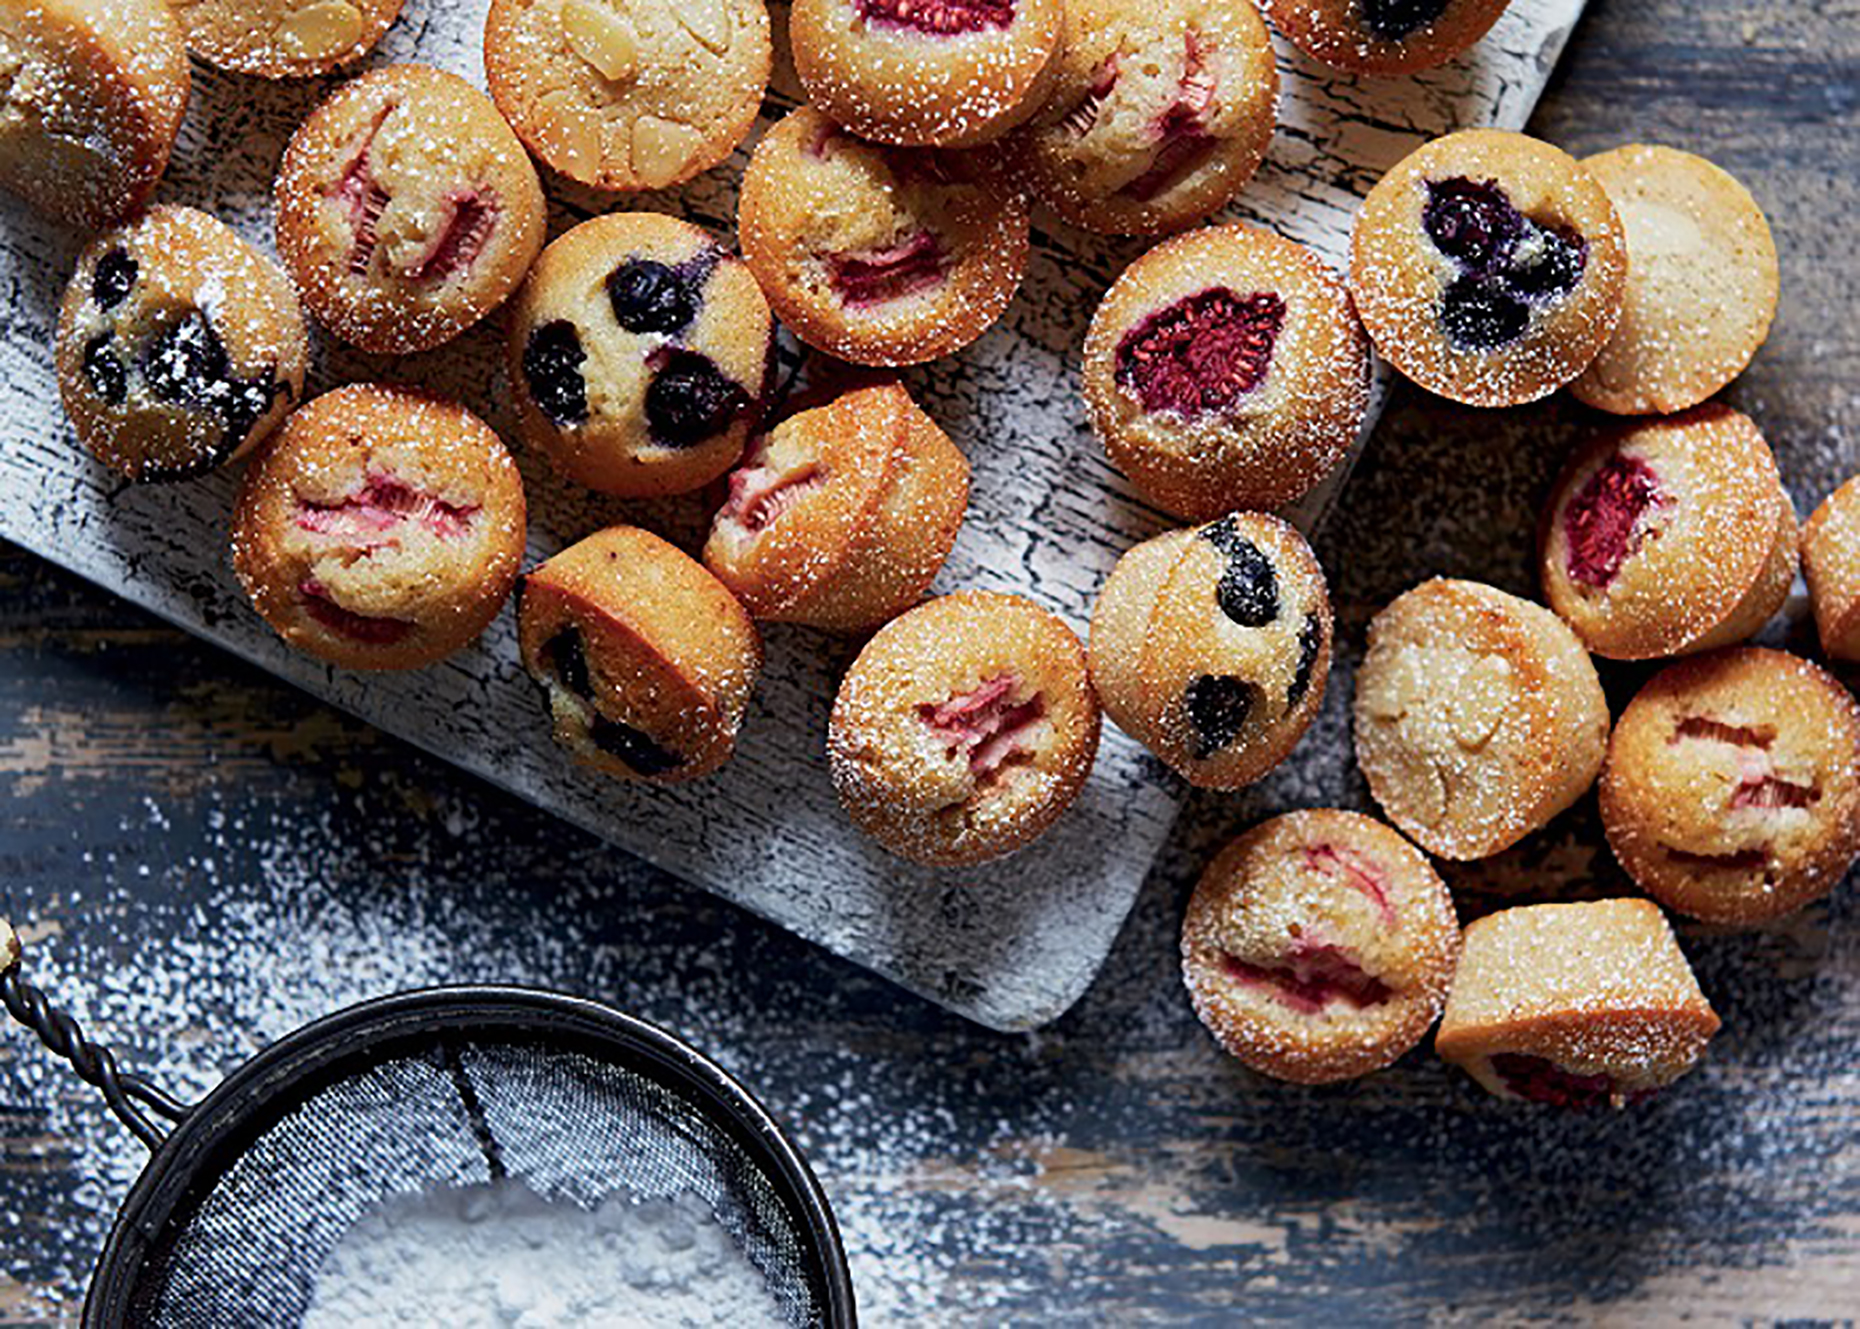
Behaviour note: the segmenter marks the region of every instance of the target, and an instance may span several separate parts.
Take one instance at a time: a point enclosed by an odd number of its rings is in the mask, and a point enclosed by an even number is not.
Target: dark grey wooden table
[[[1252,1078],[1219,1055],[1191,1015],[1176,978],[1175,935],[1185,891],[1219,842],[1271,810],[1315,802],[1367,806],[1348,754],[1344,714],[1364,623],[1378,605],[1429,573],[1471,576],[1533,594],[1529,529],[1558,458],[1598,421],[1566,403],[1489,415],[1401,392],[1321,547],[1340,610],[1340,663],[1323,718],[1293,762],[1248,796],[1196,800],[1097,985],[1070,1015],[1037,1036],[989,1035],[466,779],[15,551],[0,556],[0,912],[28,926],[33,970],[128,1056],[190,1093],[291,1025],[357,997],[422,983],[470,978],[544,984],[604,998],[683,1033],[749,1081],[801,1137],[838,1208],[872,1323],[1629,1319],[1848,1320],[1860,1313],[1860,952],[1855,884],[1798,918],[1756,933],[1682,932],[1725,1028],[1706,1068],[1648,1105],[1619,1115],[1556,1115],[1495,1105],[1421,1050],[1384,1075],[1321,1091]],[[1533,127],[1580,154],[1643,139],[1702,151],[1744,179],[1768,209],[1784,257],[1785,301],[1773,340],[1729,399],[1759,418],[1802,513],[1860,464],[1860,20],[1849,0],[1776,7],[1717,0],[1594,0]],[[39,1325],[74,1315],[87,1267],[141,1155],[82,1089],[20,1035],[0,1037],[0,1322]],[[1628,892],[1585,800],[1550,829],[1498,859],[1450,873],[1466,917],[1504,902]],[[1617,705],[1646,672],[1606,670]]]

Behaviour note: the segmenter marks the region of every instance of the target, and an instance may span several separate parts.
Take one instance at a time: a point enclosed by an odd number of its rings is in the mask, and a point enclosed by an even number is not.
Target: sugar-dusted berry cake
[[[1460,934],[1449,890],[1421,852],[1379,821],[1352,812],[1313,808],[1274,817],[1229,844],[1206,869],[1189,902],[1180,939],[1184,978],[1197,1014],[1226,1051],[1253,1069],[1284,1080],[1315,1084],[1352,1078],[1387,1066],[1418,1044],[1445,1006],[1460,946]]]
[[[1436,1042],[1438,1054],[1466,1071],[1494,1096],[1568,1108],[1617,1107],[1641,1101],[1693,1068],[1720,1025],[1659,907],[1645,900],[1615,899],[1511,908],[1478,919],[1466,928],[1458,968]]]
[[[1496,130],[1466,130],[1429,142],[1393,167],[1366,197],[1353,230],[1351,288],[1358,312],[1378,352],[1409,378],[1430,391],[1466,404],[1490,407],[1516,405],[1546,396],[1582,373],[1608,340],[1620,315],[1628,256],[1621,222],[1598,180],[1564,151],[1522,134]]]
[[[173,480],[197,474],[245,453],[272,430],[301,398],[308,359],[307,335],[295,292],[276,265],[217,219],[191,208],[163,204],[98,237],[82,252],[62,302],[55,351],[61,398],[82,443],[105,465],[135,481]]]
[[[884,625],[861,651],[842,681],[829,721],[828,752],[832,778],[842,804],[855,824],[894,854],[930,866],[967,866],[1002,856],[1042,836],[1074,800],[1089,774],[1098,747],[1100,719],[1082,648],[1070,629],[1054,615],[1022,597],[966,590],[929,601]]]
[[[918,603],[948,556],[965,514],[969,489],[969,465],[963,454],[895,381],[856,387],[786,417],[757,439],[739,467],[728,478],[727,500],[715,516],[703,554],[704,562],[757,619],[796,622],[838,632],[873,628]]]
[[[745,264],[700,227],[659,213],[608,213],[579,224],[547,247],[513,306],[507,351],[525,437],[571,479],[598,490],[627,497],[687,492],[716,479],[738,461],[762,408],[773,360],[773,327],[767,302]]]
[[[341,86],[305,118],[286,148],[275,185],[277,247],[311,314],[335,335],[369,352],[405,354],[441,345],[478,321],[515,291],[543,244],[546,218],[540,182],[524,148],[485,95],[454,74],[410,63],[375,69]]]
[[[204,61],[234,72],[273,79],[321,75],[360,59],[375,47],[399,13],[404,0],[172,0],[172,6],[184,29],[189,50]]]
[[[1608,841],[1627,872],[1655,899],[1677,911],[1711,922],[1749,926],[1791,913],[1834,889],[1860,852],[1860,703],[1835,679],[1808,661],[1777,651],[1745,647],[1703,655],[1668,666],[1649,681],[1624,711],[1611,738],[1600,786],[1600,805]]]
[[[1239,508],[1275,508],[1302,496],[1342,458],[1363,425],[1369,394],[1369,349],[1343,285],[1325,265],[1302,246],[1255,227],[1237,224],[1203,229],[1163,242],[1138,259],[1110,287],[1092,321],[1084,350],[1083,387],[1093,427],[1111,459],[1147,499],[1177,516],[1206,521]]]
[[[1067,0],[1064,43],[1052,91],[1034,117],[1016,133],[1013,145],[1034,192],[1065,219],[1098,232],[1149,233],[1178,229],[1208,216],[1233,198],[1257,171],[1273,133],[1279,84],[1267,29],[1251,5],[1219,0]]]
[[[1540,533],[1541,574],[1547,601],[1595,654],[1615,659],[1645,659],[1702,650],[1745,639],[1760,629],[1784,602],[1797,568],[1798,523],[1770,449],[1750,418],[1714,402],[1677,416],[1638,421],[1596,439],[1575,453],[1555,485]]]
[[[1860,663],[1860,475],[1845,482],[1817,508],[1804,529],[1802,545],[1803,566],[1822,650],[1832,659]]]
[[[1448,859],[1471,860],[1499,853],[1564,810],[1592,784],[1602,764],[1609,730],[1609,711],[1593,664],[1570,628],[1548,610],[1481,583],[1436,577],[1399,596],[1369,623],[1367,654],[1358,671],[1354,708],[1356,756],[1374,797],[1396,826],[1431,852]]]
[[[966,154],[886,148],[857,139],[809,106],[789,114],[760,141],[743,177],[737,222],[745,257],[780,320],[805,342],[840,358],[864,365],[899,366],[942,357],[975,340],[1001,316],[1020,284],[1030,244],[1026,198],[1004,180],[995,151]]]
[[[1258,779],[1290,753],[1321,706],[1331,660],[1332,616],[1323,572],[1301,535],[1281,520],[1261,513],[1234,513],[1199,528],[1174,531],[1137,545],[1120,559],[1105,583],[1093,617],[1089,656],[1093,683],[1108,716],[1191,783],[1203,787],[1237,789]]]
[[[761,641],[747,613],[703,566],[660,538],[636,527],[616,526],[597,532],[546,561],[523,578],[519,604],[519,641],[523,666],[546,693],[557,741],[579,761],[623,780],[670,784],[706,776],[729,760],[761,666]]]
[[[1446,63],[1478,42],[1505,12],[1511,0],[1262,0],[1262,5],[1275,27],[1310,57],[1336,68],[1374,75],[1411,74]]]
[[[234,567],[257,611],[290,645],[336,664],[355,669],[410,669],[435,662],[477,638],[501,609],[517,576],[525,541],[525,501],[520,475],[496,433],[463,407],[400,389],[355,383],[322,395],[295,411],[244,471],[231,526]]]

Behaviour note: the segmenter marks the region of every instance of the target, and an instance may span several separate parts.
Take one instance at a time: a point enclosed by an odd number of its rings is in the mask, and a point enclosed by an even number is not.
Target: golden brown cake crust
[[[1364,20],[1364,0],[1262,0],[1262,5],[1275,27],[1310,57],[1336,68],[1376,75],[1411,74],[1443,64],[1477,43],[1505,12],[1511,0],[1447,0],[1435,17],[1406,31],[1378,31]]]
[[[1846,481],[1818,507],[1805,527],[1802,545],[1803,563],[1822,649],[1832,659],[1860,662],[1860,475]]]
[[[376,46],[401,10],[403,0],[172,0],[173,8],[184,29],[191,52],[208,63],[236,72],[273,79],[316,76],[359,60]]]

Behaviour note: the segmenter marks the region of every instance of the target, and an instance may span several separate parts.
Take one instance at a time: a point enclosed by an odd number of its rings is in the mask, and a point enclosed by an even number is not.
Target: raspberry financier
[[[1597,655],[1619,659],[1645,659],[1706,649],[1744,639],[1759,630],[1784,603],[1797,567],[1797,524],[1770,449],[1750,419],[1715,402],[1682,415],[1638,423],[1596,440],[1577,453],[1556,484],[1540,538],[1542,579],[1549,604]]]
[[[432,663],[477,638],[503,605],[518,572],[525,538],[525,504],[519,472],[495,432],[462,407],[402,390],[372,385],[350,385],[325,394],[294,412],[242,476],[233,519],[233,558],[236,571],[260,614],[291,645],[338,665],[360,669],[408,669]]]
[[[701,228],[658,213],[613,213],[587,220],[552,243],[539,259],[513,308],[507,349],[525,437],[572,480],[622,497],[670,494],[696,489],[721,475],[739,460],[764,398],[774,346],[769,307],[747,267]]]
[[[883,148],[854,138],[809,106],[788,115],[760,141],[743,177],[737,223],[745,256],[780,320],[810,345],[857,364],[891,366],[917,363],[951,353],[977,338],[1002,314],[1020,284],[1030,242],[1025,197],[1000,183],[993,152],[957,154]]]
[[[428,349],[454,338],[514,292],[543,243],[545,221],[542,189],[526,152],[487,98],[457,76],[417,64],[376,69],[342,86],[308,116],[286,148],[275,187],[277,247],[313,316],[339,337],[367,351],[402,354]]]
[[[1356,438],[1368,407],[1369,348],[1340,281],[1307,249],[1255,227],[1231,225],[1204,229],[1164,242],[1133,263],[1111,287],[1092,320],[1084,351],[1083,385],[1093,427],[1110,457],[1148,500],[1190,520],[1208,520],[1238,508],[1276,508],[1302,495],[1336,464]]]
[[[927,602],[887,624],[867,643],[842,681],[829,721],[829,767],[842,804],[856,824],[894,854],[930,866],[967,866],[1002,856],[1036,839],[1054,823],[1083,787],[1098,748],[1100,717],[1078,640],[1060,619],[1021,597],[969,590]]]
[[[703,552],[704,562],[757,619],[798,622],[829,630],[852,631],[877,626],[918,603],[947,558],[965,513],[970,469],[962,453],[896,382],[850,389],[823,405],[799,411],[768,430],[729,479],[728,500],[717,514]]]
[[[1670,908],[1710,922],[1749,925],[1786,915],[1831,892],[1860,853],[1860,704],[1833,678],[1805,660],[1761,648],[1737,648],[1682,661],[1654,675],[1623,713],[1610,741],[1599,800],[1608,841],[1625,869],[1644,890]]]
[[[171,480],[197,474],[245,453],[276,426],[302,393],[308,355],[306,330],[293,288],[277,266],[216,219],[190,208],[163,204],[93,241],[80,258],[63,300],[55,348],[61,398],[81,440],[100,461],[133,480]]]
[[[1816,509],[1806,526],[1803,539],[1803,564],[1822,650],[1833,659],[1860,663],[1860,475],[1845,482]]]
[[[1544,397],[1580,375],[1608,340],[1619,316],[1628,261],[1623,229],[1606,193],[1591,174],[1560,149],[1521,134],[1495,130],[1465,130],[1428,143],[1392,168],[1365,199],[1354,226],[1350,290],[1375,348],[1409,379],[1442,396],[1477,407],[1511,406]]]
[[[1645,900],[1617,899],[1505,909],[1475,921],[1468,928],[1435,1048],[1444,1059],[1459,1066],[1497,1097],[1571,1108],[1618,1106],[1641,1101],[1694,1067],[1720,1025],[1659,907]]]
[[[1183,975],[1198,1016],[1228,1052],[1257,1072],[1301,1083],[1326,1083],[1352,1078],[1389,1065],[1417,1044],[1445,1006],[1461,939],[1449,891],[1422,853],[1380,822],[1352,812],[1314,808],[1270,819],[1228,845],[1205,871],[1188,905],[1181,936]]]
[[[1210,215],[1233,197],[1255,175],[1273,132],[1278,80],[1267,30],[1251,5],[1208,0],[1067,0],[1067,33],[1052,94],[1014,140],[1018,161],[1026,165],[1034,192],[1070,222],[1112,234],[1174,230]]]
[[[1192,784],[1203,787],[1235,789],[1257,780],[1290,752],[1321,707],[1330,665],[1332,618],[1323,573],[1306,543],[1290,525],[1268,515],[1241,512],[1200,528],[1170,532],[1135,547],[1118,561],[1104,587],[1093,617],[1089,656],[1093,682],[1107,714]]]
[[[1478,42],[1504,13],[1511,0],[1261,0],[1273,25],[1306,54],[1332,67],[1375,75],[1411,74],[1443,64]]]
[[[625,780],[672,784],[708,775],[729,759],[761,665],[761,642],[746,613],[710,573],[667,541],[638,528],[618,526],[599,531],[545,562],[523,579],[519,611],[519,640],[523,666],[544,690],[553,716],[555,740],[582,762]]]
[[[209,63],[231,71],[268,78],[307,77],[326,73],[364,57],[381,39],[401,9],[403,0],[173,0],[173,9],[183,26],[191,52]]]
[[[810,102],[853,133],[872,141],[911,146],[970,147],[998,137],[1033,114],[1049,90],[1064,29],[1063,0],[794,0],[789,21],[794,63]]]

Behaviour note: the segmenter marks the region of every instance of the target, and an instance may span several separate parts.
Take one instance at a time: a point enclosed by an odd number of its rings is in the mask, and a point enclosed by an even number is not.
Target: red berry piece
[[[1646,512],[1664,503],[1657,476],[1645,461],[1616,452],[1596,471],[1569,502],[1564,515],[1567,537],[1567,572],[1572,581],[1603,588],[1613,580],[1628,555],[1637,547],[1638,528]]]
[[[830,280],[843,305],[851,309],[866,309],[927,290],[941,283],[949,266],[936,235],[925,228],[886,250],[836,254],[829,257]]]
[[[1230,955],[1223,961],[1227,974],[1239,984],[1269,988],[1276,999],[1301,1014],[1317,1014],[1333,1003],[1342,1003],[1359,1009],[1385,1004],[1394,994],[1384,983],[1366,971],[1348,951],[1327,943],[1302,940],[1296,941],[1278,965],[1258,966]]]
[[[1015,0],[858,0],[858,12],[864,20],[879,26],[910,29],[927,35],[943,36],[1005,28],[1012,23],[1015,12]]]
[[[971,769],[983,786],[999,778],[1004,769],[1032,759],[1023,742],[1032,726],[1045,716],[1045,700],[1038,691],[1024,701],[1013,700],[1020,681],[1012,674],[1000,674],[967,693],[955,695],[939,706],[919,706],[919,717],[942,739],[950,756],[965,752]]]
[[[1117,350],[1116,382],[1135,393],[1146,412],[1171,412],[1189,420],[1222,411],[1259,386],[1269,371],[1274,348],[1286,315],[1286,304],[1275,292],[1241,295],[1219,286],[1188,297],[1149,316],[1124,336]]]

